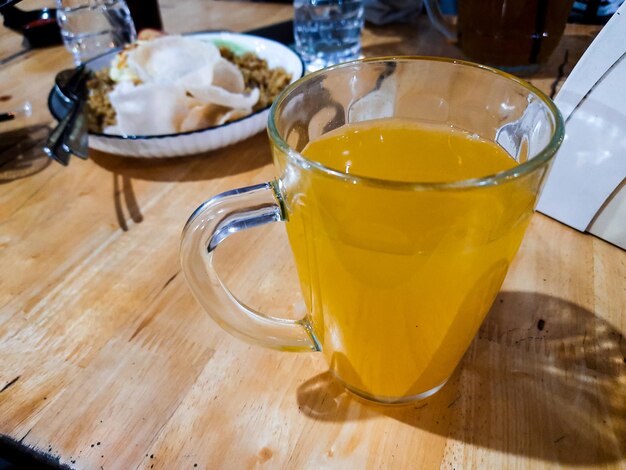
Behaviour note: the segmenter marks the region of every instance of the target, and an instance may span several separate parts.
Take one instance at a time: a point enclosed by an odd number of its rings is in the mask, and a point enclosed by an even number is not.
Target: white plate
[[[270,108],[266,108],[243,118],[218,126],[182,133],[153,136],[116,135],[89,133],[89,147],[94,149],[113,154],[134,157],[176,157],[205,152],[227,146],[247,138],[265,129]],[[236,52],[252,52],[267,61],[270,68],[282,67],[292,76],[292,82],[303,76],[304,66],[299,56],[287,46],[269,39],[251,35],[227,32],[212,32],[208,33],[195,33],[194,37],[204,41],[224,42],[235,46]],[[112,52],[86,63],[93,70],[99,70],[109,65],[116,53]]]

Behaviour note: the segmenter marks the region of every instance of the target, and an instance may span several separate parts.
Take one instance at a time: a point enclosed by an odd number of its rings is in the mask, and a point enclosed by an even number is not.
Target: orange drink
[[[324,175],[312,173],[287,190],[287,206],[291,218],[286,225],[315,334],[336,376],[362,394],[377,397],[415,396],[439,386],[449,377],[470,342],[497,293],[508,266],[522,239],[535,200],[531,192],[508,187],[492,187],[488,191],[408,192],[399,197],[397,189],[376,189],[363,185],[350,186],[339,185]],[[453,128],[389,119],[344,126],[309,143],[302,152],[304,156],[329,168],[360,177],[374,177],[392,181],[448,182],[488,176],[513,167],[517,163],[497,145]],[[511,226],[507,212],[513,206],[526,215]]]

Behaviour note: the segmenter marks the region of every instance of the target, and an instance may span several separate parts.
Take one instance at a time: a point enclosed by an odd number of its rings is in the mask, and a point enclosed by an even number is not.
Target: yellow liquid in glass
[[[296,181],[286,182],[287,229],[314,332],[335,375],[351,389],[363,395],[385,400],[414,397],[441,385],[452,373],[470,343],[499,290],[509,264],[519,246],[534,204],[533,193],[517,183],[468,189],[419,191],[343,181],[315,171],[303,171]],[[348,174],[394,181],[417,182],[446,182],[490,175],[515,166],[516,162],[498,146],[458,130],[392,119],[345,126],[309,143],[302,153],[309,159]]]

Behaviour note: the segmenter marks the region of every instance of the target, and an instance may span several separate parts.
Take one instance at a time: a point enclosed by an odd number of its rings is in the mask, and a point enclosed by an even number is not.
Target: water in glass
[[[334,64],[356,59],[359,57],[361,48],[361,35],[364,19],[363,0],[294,0],[294,33],[297,52],[302,56],[309,72]]]
[[[126,3],[122,0],[57,0],[58,8],[57,20],[59,24],[64,42],[67,48],[74,55],[74,61],[77,65],[105,52],[110,49],[122,46],[136,40],[136,31]]]

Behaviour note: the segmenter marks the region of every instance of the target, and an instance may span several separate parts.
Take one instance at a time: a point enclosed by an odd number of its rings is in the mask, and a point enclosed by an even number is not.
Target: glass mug
[[[500,289],[508,267],[521,242],[549,165],[563,138],[563,121],[553,102],[533,86],[502,72],[472,63],[435,58],[410,57],[371,59],[349,62],[308,75],[285,90],[271,108],[268,125],[277,179],[266,183],[225,192],[207,201],[192,214],[183,231],[181,250],[182,269],[194,295],[220,326],[238,337],[256,344],[287,351],[322,351],[335,377],[348,389],[364,398],[385,403],[401,403],[425,398],[440,389],[455,370]],[[356,122],[393,118],[456,127],[495,143],[517,161],[513,168],[486,177],[443,183],[393,181],[380,177],[363,177],[332,169],[302,155],[303,147],[331,131]],[[224,286],[213,266],[213,254],[221,241],[239,230],[279,221],[284,221],[308,312],[303,319],[295,321],[266,316],[240,303]]]
[[[561,39],[574,0],[482,0],[478,2],[467,0],[458,0],[458,19],[456,28],[445,20],[439,9],[438,0],[425,0],[425,6],[433,25],[449,39],[458,42],[461,49],[466,56],[473,60],[498,67],[513,73],[529,74],[538,69],[540,65],[546,63]]]

